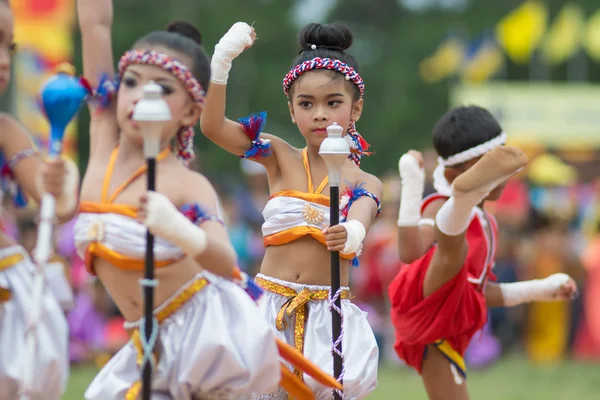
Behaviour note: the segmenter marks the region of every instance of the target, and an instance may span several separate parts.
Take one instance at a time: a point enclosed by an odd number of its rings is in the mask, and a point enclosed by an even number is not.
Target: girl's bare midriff
[[[98,257],[94,261],[94,270],[122,314],[127,321],[136,321],[144,315],[142,288],[138,281],[144,277],[144,271],[131,271],[121,269]],[[155,268],[155,276],[159,283],[154,292],[154,309],[166,301],[197,274],[202,270],[198,263],[187,257],[177,262],[160,268]],[[95,158],[90,160],[83,182],[81,199],[91,201],[99,202],[101,198],[101,188],[106,172],[108,154],[105,159]],[[163,161],[157,169],[156,184],[158,190],[168,196],[171,200],[176,199],[180,188],[172,178],[173,172],[180,168],[179,161],[170,156]],[[111,178],[113,188],[128,178],[144,162],[143,160],[128,162],[127,158],[119,155]],[[146,179],[144,174],[130,184],[114,202],[118,204],[138,204],[140,195],[145,192]],[[111,189],[109,194],[115,190]]]
[[[100,258],[96,258],[94,265],[96,273],[118,308],[127,321],[135,321],[141,318],[144,312],[144,302],[141,288],[138,281],[144,277],[144,271],[129,271],[120,269]],[[155,277],[159,282],[154,291],[154,309],[165,302],[200,271],[198,264],[191,259],[186,258],[171,265],[155,269]]]
[[[274,278],[291,282],[313,285],[325,285],[329,286],[331,283],[331,254],[324,245],[320,243],[310,236],[306,236],[287,244],[283,245],[267,247],[261,267],[261,273]],[[340,258],[340,264],[341,286],[348,286],[348,279],[350,262],[346,259]]]

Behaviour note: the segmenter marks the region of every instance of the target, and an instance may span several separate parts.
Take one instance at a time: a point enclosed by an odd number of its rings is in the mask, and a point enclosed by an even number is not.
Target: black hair
[[[299,53],[291,63],[291,69],[304,62],[317,57],[335,59],[342,61],[359,73],[358,64],[352,55],[348,54],[345,50],[349,49],[353,42],[353,35],[350,29],[344,24],[340,22],[329,24],[311,23],[302,28],[297,37],[299,49]],[[360,92],[357,86],[352,82],[347,82],[352,86],[353,94],[356,101],[360,98]],[[341,78],[342,74],[335,71],[330,71],[333,79]],[[315,50],[311,47],[316,46]]]
[[[192,65],[189,67],[193,75],[206,91],[210,81],[210,59],[202,45],[202,34],[190,23],[183,20],[174,20],[169,23],[163,31],[152,31],[134,43],[134,48],[144,45],[159,45],[186,55],[192,58]]]
[[[433,146],[440,157],[446,158],[467,150],[486,142],[498,136],[502,133],[502,129],[499,123],[489,111],[483,108],[476,106],[460,106],[447,111],[438,121],[433,130]]]

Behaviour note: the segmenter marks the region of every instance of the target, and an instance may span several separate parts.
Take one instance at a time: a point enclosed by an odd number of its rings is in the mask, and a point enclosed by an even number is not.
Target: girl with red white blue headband
[[[379,214],[382,185],[378,178],[363,171],[359,168],[361,156],[368,154],[368,143],[357,133],[355,125],[362,113],[364,86],[356,61],[346,51],[352,43],[352,32],[342,24],[308,24],[298,35],[299,51],[282,83],[292,120],[307,143],[302,149],[295,148],[278,136],[262,133],[266,113],[254,114],[237,122],[225,118],[226,86],[232,61],[255,42],[255,30],[246,23],[237,22],[216,45],[211,64],[212,77],[201,125],[203,134],[226,150],[240,157],[250,158],[264,166],[267,171],[271,196],[263,211],[265,221],[262,228],[266,250],[260,273],[255,280],[265,291],[265,313],[276,335],[291,344],[330,374],[334,371],[331,351],[332,323],[328,300],[330,288],[330,251],[341,251],[343,329],[342,341],[345,369],[343,376],[344,395],[349,399],[364,398],[376,385],[378,350],[374,336],[365,316],[351,301],[348,287],[349,269],[361,252],[362,242],[373,220]],[[340,202],[343,223],[329,227],[329,205],[327,167],[317,151],[327,135],[326,128],[334,123],[342,126],[352,151],[342,171],[345,190]],[[319,399],[331,398],[331,391],[308,377],[304,377]],[[264,398],[286,398],[285,393],[265,393]]]
[[[210,77],[210,62],[201,44],[201,34],[186,21],[172,21],[165,30],[152,32],[141,38],[120,58],[114,78],[111,36],[112,0],[77,0],[78,16],[82,34],[84,75],[96,89],[91,104],[90,157],[82,187],[80,211],[75,227],[75,242],[89,272],[98,276],[125,318],[132,339],[100,372],[85,393],[87,399],[122,399],[137,398],[141,390],[139,367],[148,361],[154,367],[151,394],[179,399],[202,398],[247,398],[251,393],[274,389],[281,385],[293,391],[300,399],[309,390],[301,381],[281,367],[280,358],[289,360],[331,386],[337,385],[290,347],[278,342],[265,322],[255,301],[261,291],[236,266],[236,256],[218,212],[217,195],[211,183],[202,175],[187,168],[192,156],[194,127],[201,113]],[[161,134],[161,150],[157,158],[156,191],[147,192],[142,178],[146,171],[141,129],[132,118],[133,109],[142,96],[144,86],[151,82],[159,84],[173,120],[166,123]],[[141,284],[155,286],[154,321],[156,334],[145,342]],[[143,280],[147,227],[155,236],[154,254],[157,280]]]
[[[279,346],[250,293],[258,295],[250,280],[236,268],[236,256],[218,212],[217,195],[212,185],[204,176],[186,168],[192,156],[193,127],[202,113],[205,93],[210,77],[209,59],[201,45],[201,34],[190,24],[183,21],[171,22],[165,30],[151,32],[140,39],[120,58],[116,75],[113,69],[111,33],[113,14],[112,0],[78,0],[77,5],[82,38],[84,75],[95,89],[91,104],[90,141],[90,157],[82,187],[80,211],[75,228],[75,242],[89,272],[98,276],[125,318],[131,340],[110,361],[92,382],[85,395],[86,399],[138,399],[141,389],[139,367],[149,361],[153,367],[152,396],[182,399],[203,398],[236,399],[298,381],[297,390],[302,382],[281,370],[279,351],[286,354],[286,349]],[[144,86],[151,82],[159,85],[172,117],[161,133],[161,151],[157,158],[156,191],[146,192],[143,176],[146,172],[142,130],[132,118],[134,107],[143,95]],[[156,327],[149,341],[145,341],[141,284],[155,286],[154,323]],[[157,280],[143,280],[147,227],[155,236],[154,256]]]

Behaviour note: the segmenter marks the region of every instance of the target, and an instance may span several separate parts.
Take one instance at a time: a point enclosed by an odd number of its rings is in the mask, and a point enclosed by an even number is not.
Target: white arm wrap
[[[236,22],[220,40],[216,46],[211,62],[211,82],[223,85],[227,85],[228,75],[232,65],[232,61],[243,52],[246,47],[252,45],[252,37],[251,39],[252,28],[247,24],[243,22]]]
[[[362,246],[362,242],[366,235],[366,229],[360,221],[354,220],[350,220],[339,225],[344,226],[347,232],[347,237],[346,242],[344,248],[341,252],[341,254],[349,254],[356,253],[358,256],[360,250]]]
[[[180,248],[185,253],[189,256],[194,257],[202,253],[205,249],[207,245],[207,236],[205,231],[193,223],[175,208],[175,207],[167,197],[157,192],[148,192],[147,214],[143,224],[150,230],[152,234],[162,237]]]
[[[404,154],[399,161],[399,170],[402,183],[401,197],[398,220],[397,222],[399,227],[406,226],[417,226],[421,217],[420,209],[425,185],[425,176],[424,169],[419,166],[419,162],[410,154]]]
[[[544,279],[540,279],[513,283],[501,283],[499,286],[503,296],[505,306],[510,307],[525,303],[536,301],[554,301],[556,294],[562,286],[566,284],[570,280],[569,276],[563,273],[556,273]]]

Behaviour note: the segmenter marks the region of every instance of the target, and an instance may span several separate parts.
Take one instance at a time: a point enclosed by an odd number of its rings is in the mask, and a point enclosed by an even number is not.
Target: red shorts
[[[403,267],[388,288],[392,306],[391,314],[396,333],[395,349],[400,358],[420,373],[427,344],[433,344],[465,374],[466,370],[462,358],[473,335],[484,326],[487,320],[487,308],[484,294],[477,290],[475,286],[467,280],[470,263],[476,262],[467,258],[461,272],[428,297],[423,297],[423,285],[425,276],[436,247],[432,247],[424,256],[410,264]]]

